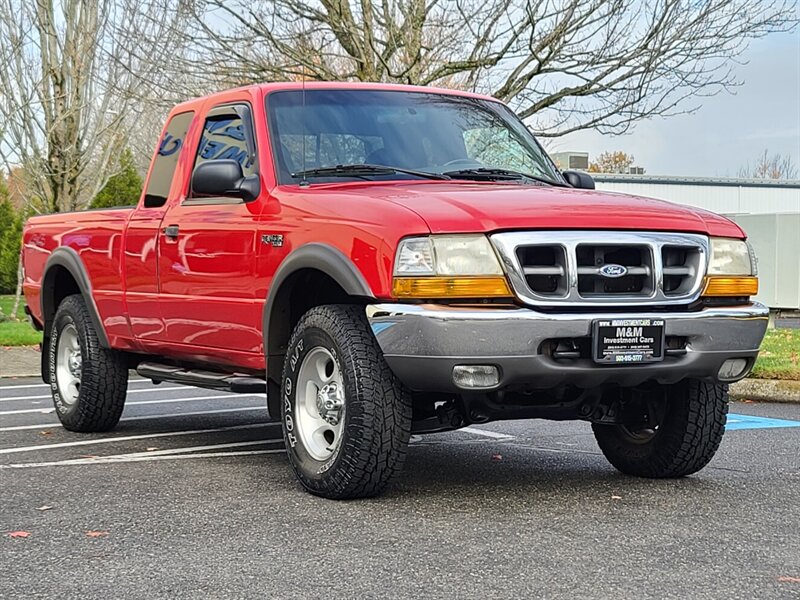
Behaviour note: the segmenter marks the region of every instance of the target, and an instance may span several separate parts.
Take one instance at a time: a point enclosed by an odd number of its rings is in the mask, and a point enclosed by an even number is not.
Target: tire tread
[[[353,418],[349,425],[341,468],[332,469],[331,476],[321,480],[308,478],[289,453],[293,468],[304,487],[314,494],[335,499],[349,499],[371,497],[381,493],[400,475],[405,460],[411,431],[412,409],[410,397],[385,361],[368,323],[362,306],[350,305],[323,305],[311,309],[300,319],[289,342],[289,349],[294,348],[307,328],[317,328],[326,332],[341,349],[343,368],[351,370],[354,390],[352,401],[348,401],[347,410],[353,412]],[[288,359],[283,370],[283,382],[288,375]]]
[[[724,433],[729,403],[728,386],[689,378],[671,387],[668,393],[677,397],[667,398],[669,404],[667,414],[656,438],[648,444],[647,452],[642,452],[641,448],[633,448],[619,433],[615,426],[593,424],[593,429],[600,449],[612,465],[623,473],[648,478],[675,478],[693,474],[706,466],[717,452]]]
[[[101,346],[83,297],[77,294],[66,297],[58,307],[54,321],[54,329],[64,316],[70,317],[78,330],[82,343],[83,360],[80,392],[75,406],[69,411],[63,414],[57,408],[56,412],[63,426],[70,431],[89,433],[109,431],[117,425],[123,411],[127,393],[128,369],[122,356],[118,352]],[[58,332],[54,331],[49,349],[50,354],[56,351]],[[50,382],[56,382],[55,374],[50,370]],[[47,365],[54,364],[52,356]]]

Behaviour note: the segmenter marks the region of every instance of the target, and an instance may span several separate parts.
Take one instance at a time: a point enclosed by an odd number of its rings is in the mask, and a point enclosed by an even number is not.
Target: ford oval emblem
[[[623,276],[627,274],[628,270],[625,266],[616,264],[606,264],[599,269],[599,273],[603,276],[609,278],[618,278]]]

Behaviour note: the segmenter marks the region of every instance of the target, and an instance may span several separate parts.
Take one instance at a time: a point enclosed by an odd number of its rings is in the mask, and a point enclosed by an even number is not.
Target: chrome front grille
[[[662,285],[665,297],[678,296],[689,293],[693,288],[696,278],[700,272],[705,272],[706,262],[706,256],[705,249],[688,246],[664,245],[661,250],[662,258],[662,271],[663,281]]]
[[[577,266],[578,293],[585,298],[602,297],[608,295],[634,295],[647,298],[651,296],[655,286],[655,272],[652,248],[648,245],[611,245],[591,243],[581,243],[576,246],[575,255]],[[611,277],[603,274],[603,269],[610,265],[624,268],[624,275]]]
[[[567,291],[568,281],[565,248],[559,245],[535,245],[518,247],[516,251],[516,256],[524,274],[527,285],[534,293],[556,297],[561,296]]]
[[[533,305],[567,305],[573,306],[646,304],[650,305],[686,303],[699,295],[708,255],[708,237],[700,235],[675,233],[579,231],[538,231],[534,232],[513,232],[494,234],[490,238],[502,260],[516,294],[523,302]]]

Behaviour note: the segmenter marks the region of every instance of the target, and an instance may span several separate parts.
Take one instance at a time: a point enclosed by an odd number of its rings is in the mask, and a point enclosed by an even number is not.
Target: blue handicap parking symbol
[[[760,429],[765,428],[773,428],[800,427],[800,421],[760,417],[741,414],[735,414],[733,413],[728,415],[726,430]]]

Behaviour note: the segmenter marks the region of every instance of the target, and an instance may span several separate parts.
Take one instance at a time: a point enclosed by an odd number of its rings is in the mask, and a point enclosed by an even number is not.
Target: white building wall
[[[600,174],[594,177],[597,189],[656,198],[707,209],[717,213],[729,215],[741,214],[800,213],[800,181],[788,182],[765,183],[760,181],[731,179],[708,179],[620,175],[604,175]]]
[[[596,188],[603,190],[645,196],[698,207],[729,216],[745,230],[759,260],[760,291],[756,299],[774,309],[800,310],[800,181],[786,182],[771,182],[731,179],[706,179],[602,174],[595,176]]]
[[[800,310],[800,213],[794,214],[779,214],[741,215],[732,217],[746,232],[758,259],[759,283],[759,293],[756,299],[773,308]]]

